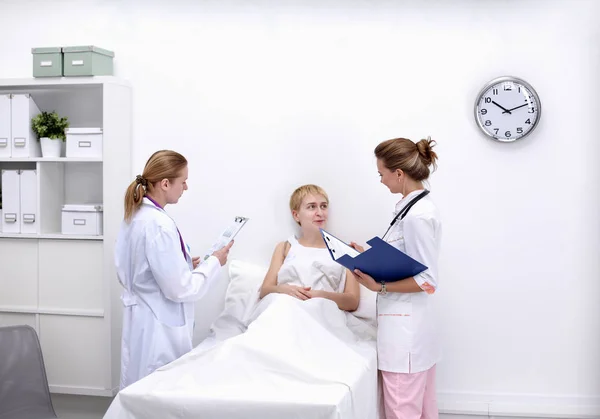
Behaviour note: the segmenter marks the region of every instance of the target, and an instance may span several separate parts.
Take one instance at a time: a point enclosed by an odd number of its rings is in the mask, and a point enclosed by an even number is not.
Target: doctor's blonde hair
[[[151,155],[147,162],[141,175],[136,176],[136,178],[128,187],[125,194],[124,205],[124,220],[129,221],[140,207],[143,199],[147,192],[152,193],[155,184],[165,179],[172,181],[178,177],[188,164],[187,160],[183,155],[171,150],[160,150]]]
[[[422,139],[416,143],[406,138],[400,138],[392,139],[382,142],[375,148],[374,153],[377,159],[381,160],[385,167],[390,170],[394,171],[399,169],[406,173],[409,177],[416,181],[422,181],[428,179],[430,172],[430,166],[436,169],[437,154],[432,149],[436,143],[429,137]]]

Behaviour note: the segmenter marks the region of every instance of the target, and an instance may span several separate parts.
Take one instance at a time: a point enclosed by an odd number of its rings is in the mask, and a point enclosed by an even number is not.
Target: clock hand
[[[508,110],[500,105],[494,101],[491,102],[500,108],[504,110],[503,114],[504,113],[506,113],[511,114],[510,110]]]
[[[506,111],[502,113],[504,113],[509,112],[507,113],[512,113],[510,112],[517,109],[528,105],[528,103],[525,104],[521,105],[508,110],[504,110]]]

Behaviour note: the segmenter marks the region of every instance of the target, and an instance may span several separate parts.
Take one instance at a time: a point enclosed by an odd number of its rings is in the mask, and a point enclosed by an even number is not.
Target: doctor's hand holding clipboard
[[[332,258],[337,262],[347,268],[365,281],[372,282],[367,288],[377,291],[377,282],[382,284],[395,282],[418,274],[427,269],[427,267],[376,236],[367,242],[372,247],[366,251],[360,246],[361,251],[356,250],[356,246],[348,245],[327,231],[321,229],[321,233]]]
[[[354,242],[346,246],[355,252],[357,265],[353,271],[360,284],[378,293],[377,304],[378,332],[378,367],[382,374],[382,385],[386,419],[406,418],[406,412],[412,412],[411,418],[439,418],[435,392],[435,367],[440,358],[440,351],[436,330],[436,320],[432,306],[438,285],[438,257],[441,239],[441,223],[437,208],[423,184],[429,177],[431,165],[434,169],[437,156],[432,149],[435,143],[428,138],[415,142],[403,137],[381,142],[374,150],[381,182],[394,194],[401,194],[402,198],[396,205],[394,217],[382,238],[375,237],[367,243],[372,247],[366,250]],[[366,258],[372,252],[371,263],[360,264],[362,258]],[[347,255],[340,258],[347,260],[351,256]]]
[[[352,241],[350,244],[351,247],[361,253],[365,252],[364,251],[364,247],[357,244],[357,243]]]

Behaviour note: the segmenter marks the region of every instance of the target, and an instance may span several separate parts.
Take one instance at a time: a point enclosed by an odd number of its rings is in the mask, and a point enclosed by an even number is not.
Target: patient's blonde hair
[[[328,196],[324,190],[320,187],[316,185],[312,184],[308,184],[299,187],[293,192],[290,198],[290,211],[299,211],[303,200],[305,197],[311,194],[316,195],[322,195],[325,199],[328,205],[329,204],[329,200]]]

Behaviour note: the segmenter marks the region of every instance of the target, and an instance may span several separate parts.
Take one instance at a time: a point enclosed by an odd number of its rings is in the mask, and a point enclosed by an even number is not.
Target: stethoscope
[[[385,233],[382,238],[384,241],[386,236],[392,227],[398,219],[402,220],[406,215],[411,208],[421,199],[431,192],[428,190],[424,190],[417,196],[410,201],[398,214],[394,217]]]

